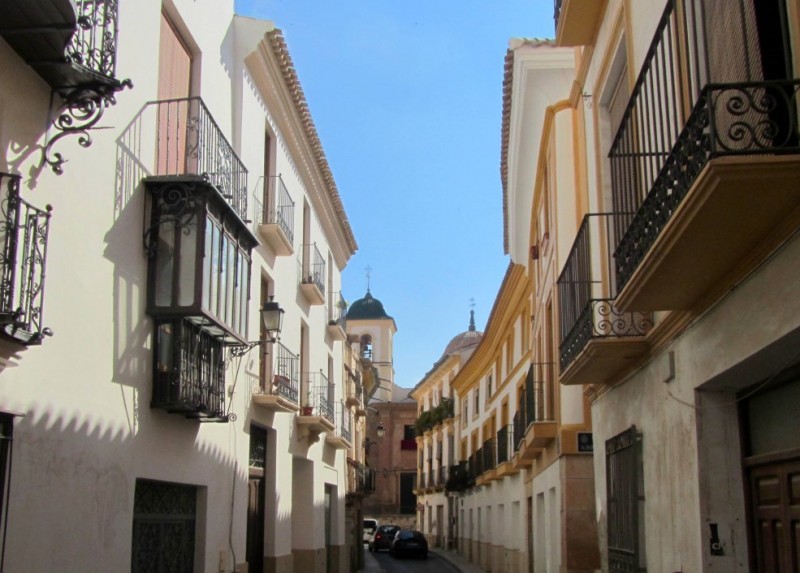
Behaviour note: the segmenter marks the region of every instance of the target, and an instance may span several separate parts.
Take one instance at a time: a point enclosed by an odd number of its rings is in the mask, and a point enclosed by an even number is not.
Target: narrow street
[[[387,552],[370,553],[365,551],[365,573],[458,573],[459,570],[448,561],[433,552],[430,552],[427,559],[413,558],[397,558],[393,557]]]

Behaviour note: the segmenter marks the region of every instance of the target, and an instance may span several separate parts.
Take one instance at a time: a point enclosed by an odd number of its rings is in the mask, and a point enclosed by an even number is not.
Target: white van
[[[363,519],[363,542],[368,543],[370,542],[379,524],[378,519],[368,518]]]

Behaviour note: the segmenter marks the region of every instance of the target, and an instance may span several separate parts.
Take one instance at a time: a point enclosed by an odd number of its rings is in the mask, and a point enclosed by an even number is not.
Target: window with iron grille
[[[606,441],[607,515],[608,556],[610,572],[641,573],[646,572],[646,561],[644,527],[644,497],[642,455],[642,435],[633,427]]]
[[[171,413],[181,413],[187,417],[205,421],[225,421],[225,374],[224,347],[221,341],[187,319],[175,319],[156,322],[156,332],[152,407],[164,409]]]

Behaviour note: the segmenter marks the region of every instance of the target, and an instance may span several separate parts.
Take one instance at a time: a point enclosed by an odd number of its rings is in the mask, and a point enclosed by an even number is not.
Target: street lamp
[[[263,325],[266,332],[267,338],[263,340],[251,341],[232,348],[230,353],[234,357],[239,357],[243,356],[255,347],[263,345],[267,343],[275,343],[279,336],[282,328],[283,316],[285,312],[278,303],[274,301],[274,296],[270,294],[269,301],[265,302],[260,311]]]
[[[378,438],[381,439],[384,437],[385,433],[385,429],[382,423],[383,422],[379,422],[376,429],[376,433]]]

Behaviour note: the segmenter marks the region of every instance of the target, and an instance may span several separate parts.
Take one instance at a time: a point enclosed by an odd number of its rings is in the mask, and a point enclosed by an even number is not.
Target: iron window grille
[[[509,461],[513,451],[513,426],[507,425],[502,427],[498,430],[496,435],[497,457],[497,461],[498,465]]]
[[[642,435],[633,427],[606,441],[607,522],[609,572],[644,573],[646,569],[645,538],[644,533],[644,490],[642,460]]]
[[[194,572],[195,531],[197,508],[197,488],[193,486],[141,479],[137,479],[135,489],[131,572],[136,573],[190,573]]]
[[[235,415],[225,413],[225,347],[220,339],[213,337],[206,331],[188,320],[178,318],[172,320],[156,321],[156,330],[153,395],[151,406],[204,422],[225,422],[235,419]]]
[[[338,411],[337,420],[337,431],[339,435],[347,441],[352,443],[352,420],[350,411],[343,402],[339,402],[336,406]]]
[[[44,336],[52,334],[49,328],[43,327],[43,314],[46,264],[49,230],[52,207],[48,205],[44,210],[34,207],[19,197],[20,176],[0,172],[0,243],[2,250],[0,258],[0,323],[5,334],[22,344],[40,344]]]

